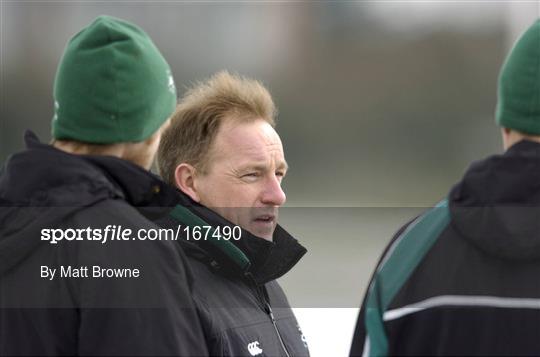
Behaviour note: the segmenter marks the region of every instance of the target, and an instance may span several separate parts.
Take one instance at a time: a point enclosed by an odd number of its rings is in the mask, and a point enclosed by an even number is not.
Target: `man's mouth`
[[[276,219],[277,218],[273,215],[258,215],[254,220],[255,222],[262,223],[269,223],[267,224],[274,223]]]

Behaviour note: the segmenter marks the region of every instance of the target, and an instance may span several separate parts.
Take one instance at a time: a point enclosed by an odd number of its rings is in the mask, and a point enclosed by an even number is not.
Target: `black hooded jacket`
[[[521,141],[510,148],[502,155],[493,156],[472,165],[458,184],[454,186],[446,200],[414,220],[399,231],[384,254],[372,279],[360,313],[351,351],[351,356],[370,355],[540,355],[540,143]]]
[[[25,135],[27,149],[10,157],[0,173],[0,355],[87,355],[202,356],[207,355],[200,323],[192,302],[185,256],[175,242],[163,241],[88,240],[83,234],[83,240],[62,240],[54,244],[45,238],[44,230],[61,229],[65,231],[77,229],[104,229],[108,226],[136,231],[158,228],[136,209],[154,206],[170,206],[176,192],[150,173],[129,162],[112,157],[72,155],[40,143],[32,132]],[[110,277],[106,271],[123,271],[126,275]]]
[[[196,235],[183,231],[178,241],[188,257],[193,277],[193,297],[201,320],[210,356],[310,356],[306,340],[299,326],[283,291],[276,280],[288,272],[307,251],[278,224],[274,233],[272,242],[255,236],[244,230],[239,230],[238,240],[226,239],[226,227],[233,229],[234,225],[209,209],[194,202],[185,196],[182,204],[177,206],[168,216],[156,221],[160,225],[174,230],[180,226],[191,230],[195,227],[213,227],[206,238],[194,239]]]

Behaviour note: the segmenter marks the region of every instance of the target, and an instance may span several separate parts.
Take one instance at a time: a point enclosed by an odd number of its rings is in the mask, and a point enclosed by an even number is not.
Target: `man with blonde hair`
[[[281,186],[287,167],[280,138],[274,129],[276,110],[269,92],[257,81],[224,72],[220,72],[189,90],[180,102],[172,118],[170,127],[164,133],[158,152],[158,165],[161,174],[166,181],[180,190],[185,197],[167,218],[157,221],[163,226],[170,228],[184,227],[180,242],[188,256],[194,277],[193,294],[211,355],[244,356],[270,355],[277,356],[305,356],[309,354],[307,344],[283,291],[275,280],[290,270],[307,251],[277,223],[278,209],[285,203],[285,195]]]

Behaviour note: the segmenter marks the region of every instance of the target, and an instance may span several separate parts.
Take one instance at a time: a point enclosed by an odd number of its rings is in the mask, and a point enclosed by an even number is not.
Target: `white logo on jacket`
[[[301,339],[305,348],[308,349],[307,339],[306,338],[301,329],[299,325],[297,325],[298,331],[299,331],[301,335]]]
[[[259,341],[255,341],[250,343],[247,345],[248,350],[251,355],[252,356],[256,356],[262,353],[263,351],[259,346]]]

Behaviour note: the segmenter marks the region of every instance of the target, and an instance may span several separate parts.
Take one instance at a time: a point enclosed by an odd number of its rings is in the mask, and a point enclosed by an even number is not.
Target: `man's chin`
[[[272,241],[273,235],[273,233],[275,229],[275,224],[271,223],[256,222],[252,222],[248,230],[251,233],[256,236],[267,240]]]

